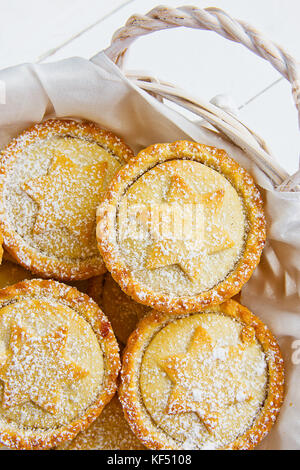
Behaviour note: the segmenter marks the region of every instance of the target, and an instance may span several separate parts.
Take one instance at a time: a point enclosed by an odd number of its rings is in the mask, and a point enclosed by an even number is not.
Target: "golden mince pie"
[[[196,311],[209,305],[218,304],[239,292],[243,284],[248,280],[259,261],[266,237],[264,216],[261,198],[251,176],[222,150],[186,141],[167,144],[158,144],[141,151],[136,158],[123,167],[112,181],[98,209],[98,224],[97,229],[98,245],[108,269],[124,291],[137,301],[162,311],[185,312]]]
[[[149,449],[252,449],[265,437],[277,417],[283,398],[283,387],[284,377],[283,362],[280,351],[275,339],[265,325],[247,309],[233,300],[229,300],[221,305],[209,308],[199,313],[175,315],[154,311],[142,320],[130,338],[124,355],[120,396],[127,420],[137,436]]]
[[[0,165],[1,178],[0,187],[0,225],[3,230],[4,245],[8,252],[23,266],[44,277],[54,277],[61,280],[85,279],[105,272],[105,267],[97,249],[95,232],[96,212],[103,191],[116,171],[133,155],[131,150],[116,136],[92,123],[67,120],[48,120],[25,131],[11,142],[4,151]]]
[[[58,447],[58,450],[142,450],[146,449],[133,433],[124,417],[121,405],[116,395],[104,409],[102,413],[88,429],[78,434],[72,442],[65,443]]]
[[[50,448],[72,438],[81,431],[87,428],[98,416],[116,391],[116,381],[120,366],[118,347],[109,322],[94,301],[74,288],[51,280],[29,280],[0,290],[0,442],[9,447],[17,449],[43,449]]]
[[[98,302],[111,323],[114,332],[117,338],[121,343],[126,344],[129,336],[135,328],[139,320],[152,310],[148,307],[136,302],[124,293],[108,272],[105,275],[104,281],[98,277],[91,279],[91,286],[88,291],[92,298]]]

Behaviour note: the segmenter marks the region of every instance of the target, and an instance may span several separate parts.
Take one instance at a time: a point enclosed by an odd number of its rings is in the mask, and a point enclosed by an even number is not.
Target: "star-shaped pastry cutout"
[[[212,339],[204,328],[199,325],[196,330],[186,353],[169,356],[159,363],[172,382],[173,386],[168,401],[166,413],[172,415],[190,412],[195,412],[206,427],[209,432],[213,433],[218,423],[219,418],[224,410],[231,405],[251,399],[250,387],[245,384],[241,362],[243,350],[252,341],[248,340],[243,344],[243,337],[249,338],[251,333],[242,332],[240,346],[214,347]]]
[[[10,408],[31,401],[50,413],[55,414],[59,408],[60,396],[63,385],[69,385],[79,380],[88,375],[88,371],[83,369],[70,359],[65,357],[65,350],[68,331],[66,327],[59,327],[54,332],[42,337],[36,337],[31,335],[28,331],[18,324],[13,322],[11,328],[9,347],[6,352],[2,350],[0,354],[0,378],[4,383],[4,390],[2,400],[2,404],[3,408]]]
[[[165,210],[164,205],[147,208],[140,213],[138,217],[143,224],[148,226],[153,241],[146,262],[146,268],[151,269],[177,264],[188,276],[193,281],[197,280],[201,272],[201,258],[204,252],[208,255],[219,252],[232,247],[234,244],[226,230],[214,222],[215,216],[221,211],[225,193],[224,189],[203,193],[199,193],[190,187],[178,173],[171,177],[169,190],[166,199]],[[176,204],[174,213],[176,218],[175,225],[173,220],[173,236],[160,236],[157,219],[166,220],[166,224],[170,224],[170,212],[168,208]],[[189,231],[195,235],[193,239],[187,239],[186,235]],[[202,218],[203,226],[195,226]],[[194,215],[188,212],[192,210],[194,204]],[[183,236],[179,237],[175,236],[180,232]]]
[[[88,242],[94,233],[96,208],[99,203],[103,189],[103,183],[107,168],[107,162],[101,162],[84,166],[75,164],[73,161],[61,153],[57,151],[53,158],[51,165],[46,175],[30,180],[25,182],[22,187],[33,200],[38,204],[39,208],[33,229],[34,234],[40,234],[49,231],[63,228],[67,229],[83,242]]]

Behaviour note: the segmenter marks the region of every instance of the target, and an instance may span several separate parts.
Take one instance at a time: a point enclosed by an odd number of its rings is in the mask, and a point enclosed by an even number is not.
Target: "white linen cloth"
[[[54,63],[39,65],[25,64],[0,71],[0,80],[4,81],[6,90],[6,104],[0,104],[0,148],[4,147],[11,138],[30,125],[49,117],[75,117],[91,120],[119,135],[136,151],[153,143],[187,139],[223,148],[253,175],[262,192],[265,202],[268,225],[268,240],[260,264],[250,280],[244,287],[242,293],[242,302],[266,323],[278,339],[285,359],[286,379],[286,392],[285,401],[278,419],[271,432],[258,448],[278,450],[300,449],[300,193],[283,193],[273,190],[270,181],[240,149],[185,118],[132,85],[103,52],[90,61],[78,57]]]

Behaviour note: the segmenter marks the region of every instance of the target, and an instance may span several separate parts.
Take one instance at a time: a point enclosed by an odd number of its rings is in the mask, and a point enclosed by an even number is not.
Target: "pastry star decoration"
[[[165,358],[160,365],[172,382],[173,386],[168,401],[166,413],[172,415],[190,412],[195,412],[208,430],[212,434],[217,426],[219,418],[226,408],[234,404],[251,400],[250,389],[244,382],[241,359],[243,350],[253,339],[252,332],[241,331],[241,342],[240,346],[214,347],[210,337],[205,329],[199,326],[195,332],[186,354],[179,354]]]
[[[7,352],[2,351],[0,358],[0,378],[4,383],[4,389],[2,401],[3,408],[10,408],[30,401],[33,402],[51,414],[57,413],[59,407],[62,385],[69,385],[79,380],[88,375],[88,372],[69,359],[64,356],[68,331],[66,327],[60,327],[56,330],[43,337],[36,337],[31,335],[28,331],[18,324],[14,322],[11,327],[10,343]]]
[[[233,246],[234,244],[228,233],[214,222],[214,218],[221,211],[225,193],[223,189],[201,194],[189,187],[180,175],[176,174],[171,177],[170,187],[167,196],[167,202],[165,212],[165,219],[168,220],[168,207],[173,204],[177,204],[176,215],[176,223],[177,229],[181,230],[185,225],[185,234],[189,229],[194,231],[195,236],[194,239],[187,239],[186,235],[177,238],[165,236],[159,237],[153,223],[153,213],[155,209],[150,207],[142,212],[139,217],[140,221],[145,225],[149,225],[150,220],[152,216],[152,224],[150,232],[153,240],[146,262],[146,268],[151,269],[177,264],[187,274],[191,281],[196,281],[200,274],[201,262],[201,258],[204,251],[208,255],[222,251]],[[195,229],[195,216],[193,223],[189,210],[193,204],[198,210],[198,220],[201,215],[198,208],[202,208],[203,230],[203,235],[201,238],[201,228]],[[162,216],[161,221],[164,217],[164,210],[163,205],[158,208]]]
[[[47,174],[43,176],[27,181],[23,184],[23,188],[32,199],[39,205],[39,209],[33,230],[35,234],[40,234],[52,230],[66,228],[82,241],[88,241],[94,232],[96,208],[100,200],[103,187],[103,182],[107,169],[107,162],[101,162],[84,166],[78,165],[57,150]]]

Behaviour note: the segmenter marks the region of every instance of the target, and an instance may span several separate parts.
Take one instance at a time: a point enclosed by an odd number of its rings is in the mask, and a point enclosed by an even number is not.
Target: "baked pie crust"
[[[222,150],[186,141],[153,145],[142,151],[119,171],[111,183],[97,211],[97,236],[99,248],[107,267],[124,292],[137,301],[161,311],[184,312],[198,311],[208,306],[221,303],[239,292],[244,283],[248,280],[259,261],[266,237],[266,227],[262,200],[251,176]]]
[[[132,432],[124,416],[122,407],[116,395],[105,408],[101,414],[88,429],[78,434],[73,441],[65,443],[58,447],[57,450],[145,450],[144,446]]]
[[[14,259],[5,252],[4,255],[4,259],[0,267],[0,289],[4,288],[19,282],[35,278],[34,274],[29,271],[25,269],[20,265],[16,263]],[[81,292],[86,293],[92,297],[89,293],[89,291],[95,278],[90,278],[90,279],[71,282],[67,284],[77,289]]]
[[[99,128],[94,123],[53,119],[36,125],[26,130],[12,141],[3,151],[0,166],[1,179],[0,186],[0,226],[3,231],[4,244],[6,249],[22,266],[43,277],[54,277],[63,281],[85,279],[105,272],[105,267],[97,249],[94,214],[103,192],[114,174],[133,154],[123,141],[110,132]]]
[[[152,310],[148,307],[136,302],[124,293],[109,273],[106,273],[103,280],[100,276],[90,280],[90,286],[88,292],[91,297],[100,305],[111,324],[115,335],[120,342],[125,345],[127,342],[128,338],[137,325],[138,321]]]
[[[40,280],[36,279],[22,282],[0,290],[0,442],[8,447],[18,449],[45,449],[53,447],[76,436],[79,432],[87,428],[98,416],[104,407],[112,398],[117,388],[116,381],[120,367],[119,352],[117,343],[108,320],[93,300],[73,287],[50,280]]]
[[[5,259],[2,263],[0,267],[0,289],[1,289],[19,282],[26,280],[32,279],[34,276],[28,271],[19,265],[10,261]]]
[[[96,276],[88,280],[89,281],[89,285],[87,290],[87,294],[97,303],[103,311],[102,298],[104,281],[106,274],[102,275]]]
[[[150,449],[252,449],[258,445],[274,424],[283,400],[284,366],[280,351],[275,339],[265,325],[245,307],[234,301],[230,300],[218,306],[207,308],[203,312],[183,315],[172,315],[155,311],[143,319],[129,339],[123,358],[122,381],[119,394],[127,420],[138,438]]]

